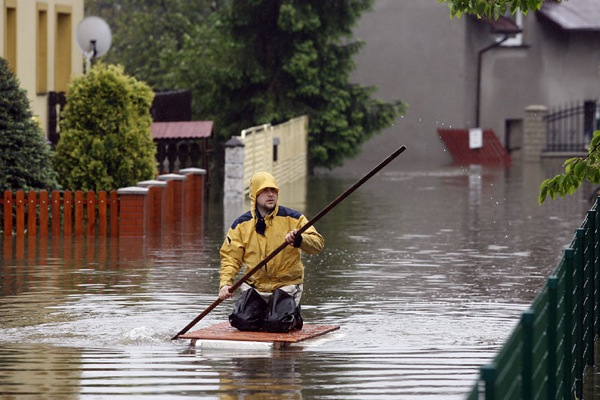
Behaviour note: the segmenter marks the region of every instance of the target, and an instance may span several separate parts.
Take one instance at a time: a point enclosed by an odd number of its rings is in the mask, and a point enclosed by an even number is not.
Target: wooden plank
[[[63,233],[64,237],[72,237],[72,225],[73,221],[72,216],[72,192],[67,190],[63,195]]]
[[[28,193],[27,204],[28,202],[27,209],[27,215],[28,237],[37,237],[37,193],[31,189]]]
[[[23,190],[18,190],[16,193],[16,237],[24,237],[25,225],[25,195]]]
[[[223,340],[236,341],[259,342],[285,343],[287,344],[294,343],[317,337],[339,329],[339,325],[329,325],[305,324],[301,330],[297,330],[287,333],[256,332],[240,331],[230,325],[229,322],[223,322],[208,327],[180,335],[179,339],[206,340]]]
[[[45,190],[41,190],[39,194],[39,202],[40,206],[39,219],[40,228],[39,231],[40,237],[48,237],[48,192]]]
[[[106,191],[99,191],[98,207],[99,213],[98,212],[99,228],[99,237],[107,237],[107,195]]]
[[[75,204],[74,202],[75,210],[75,237],[79,237],[83,236],[84,232],[84,192],[78,189],[75,193]]]
[[[118,237],[119,212],[119,206],[118,193],[116,190],[112,190],[109,195],[110,201],[110,237]]]
[[[52,219],[51,224],[51,232],[53,237],[57,237],[60,235],[61,221],[61,200],[59,191],[51,191],[51,215]]]
[[[95,207],[96,203],[95,196],[95,191],[88,191],[86,195],[87,209],[87,237],[95,237]]]
[[[13,224],[13,195],[12,191],[6,190],[4,193],[4,205],[3,203],[4,211],[4,236],[12,238]]]

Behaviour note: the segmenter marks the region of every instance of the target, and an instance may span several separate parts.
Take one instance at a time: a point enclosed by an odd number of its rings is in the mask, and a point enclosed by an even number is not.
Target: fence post
[[[595,318],[595,270],[594,266],[595,262],[595,237],[596,217],[597,213],[594,209],[587,212],[587,220],[584,225],[584,246],[585,250],[584,255],[584,264],[583,269],[584,273],[583,300],[584,307],[583,311],[584,317],[583,319],[584,325],[581,327],[585,330],[583,335],[584,345],[584,355],[585,365],[583,371],[583,376],[584,398],[593,398],[595,380],[594,376]]]
[[[589,350],[586,356],[586,361],[587,365],[593,365],[594,361],[593,347],[594,331],[594,313],[595,271],[594,267],[595,261],[595,231],[597,211],[591,210],[587,212],[587,223],[585,227],[585,279],[586,285],[584,286],[585,292],[585,298],[586,332],[586,336],[587,346]]]
[[[165,201],[164,199],[167,185],[168,182],[156,180],[149,180],[145,181],[137,182],[137,186],[144,187],[149,189],[148,198],[148,217],[149,231],[154,233],[162,231],[163,220],[164,214],[163,210]]]
[[[572,248],[568,248],[564,250],[565,266],[565,289],[564,294],[565,312],[564,343],[565,341],[564,352],[565,366],[563,380],[564,386],[571,392],[574,384],[573,379],[572,357],[573,355],[572,341],[573,331],[573,313],[568,311],[573,309],[573,298],[574,300],[573,287],[574,255],[575,250]]]
[[[585,331],[584,318],[585,309],[584,300],[585,270],[584,272],[585,238],[585,230],[579,227],[576,231],[575,268],[574,272],[576,277],[574,287],[574,292],[576,304],[574,309],[576,318],[574,330],[575,334],[574,355],[575,353],[575,370],[576,378],[575,394],[578,398],[582,398],[583,394],[584,350],[584,335]]]
[[[597,217],[597,212],[600,208],[600,197],[596,197],[594,208],[596,211],[595,223],[593,227],[594,233],[594,252],[592,256],[594,261],[593,263],[594,277],[594,304],[600,301],[600,218]],[[600,365],[600,306],[595,308],[594,319],[594,365]]]
[[[187,168],[179,170],[179,173],[185,176],[186,179],[184,185],[184,215],[194,217],[202,215],[204,203],[204,189],[206,170],[198,168]]]
[[[496,365],[492,363],[491,364],[485,365],[480,368],[481,378],[484,383],[484,388],[483,392],[485,393],[485,400],[495,400],[496,396],[495,395],[495,386],[497,375]],[[483,391],[479,391],[480,394]]]
[[[534,333],[533,331],[535,319],[535,315],[534,311],[530,309],[522,313],[521,322],[523,329],[522,366],[521,376],[522,378],[522,399],[531,399],[533,391],[532,389],[533,371],[533,353]]]
[[[548,399],[561,398],[556,394],[557,380],[557,350],[558,346],[557,339],[557,333],[556,329],[558,322],[558,277],[554,276],[550,276],[547,280],[548,298],[548,323],[546,327],[547,343],[548,360],[546,373],[548,377],[547,396]]]
[[[120,202],[119,229],[119,237],[141,237],[145,236],[146,230],[146,221],[147,199],[148,189],[139,187],[125,187],[117,190]]]
[[[546,146],[546,126],[545,117],[548,111],[548,107],[541,105],[530,105],[525,110],[524,132],[523,141],[523,153],[522,151],[523,162],[529,163],[532,162],[539,162],[542,153]]]
[[[183,180],[185,180],[184,176],[177,174],[164,174],[157,177],[158,180],[167,182],[167,185],[165,195],[165,201],[164,206],[166,207],[164,217],[166,223],[172,223],[181,221],[182,215],[183,193]]]

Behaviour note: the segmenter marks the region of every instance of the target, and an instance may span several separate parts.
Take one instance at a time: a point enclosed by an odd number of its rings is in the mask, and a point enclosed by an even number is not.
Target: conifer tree
[[[7,60],[0,56],[0,191],[11,190],[50,190],[58,188],[57,175],[52,166],[52,151],[38,123],[34,120],[25,90],[21,89],[19,81],[10,69]]]

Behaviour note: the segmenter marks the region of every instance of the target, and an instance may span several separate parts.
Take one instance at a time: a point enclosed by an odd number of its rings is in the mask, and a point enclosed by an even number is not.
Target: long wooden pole
[[[363,184],[378,172],[386,166],[399,155],[406,150],[406,146],[402,146],[394,152],[362,178],[344,192],[329,204],[297,231],[297,234],[301,234],[318,221],[332,209]],[[264,259],[258,264],[247,272],[235,283],[230,287],[229,292],[232,293],[240,287],[244,282],[272,259],[289,244],[285,241],[274,250]],[[172,340],[178,339],[180,335],[184,334],[222,302],[221,298],[217,298],[214,302],[173,337]]]

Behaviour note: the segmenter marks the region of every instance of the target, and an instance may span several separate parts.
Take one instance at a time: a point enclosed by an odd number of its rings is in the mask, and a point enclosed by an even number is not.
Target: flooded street
[[[550,172],[537,164],[499,169],[476,166],[417,169],[399,158],[330,212],[316,226],[326,239],[326,249],[318,256],[305,256],[306,278],[303,305],[305,322],[341,325],[339,331],[280,350],[246,352],[196,349],[183,339],[171,342],[170,338],[216,299],[218,282],[218,251],[229,219],[220,204],[210,204],[202,224],[158,238],[99,241],[54,239],[43,243],[5,241],[0,266],[0,399],[341,399],[464,399],[478,376],[479,367],[491,360],[556,264],[590,206],[586,192],[537,205],[537,187]],[[281,203],[299,209],[310,219],[368,171],[348,171],[334,173],[322,172],[308,180],[306,188],[282,190]],[[225,320],[234,302],[228,300],[199,322],[195,329]]]

